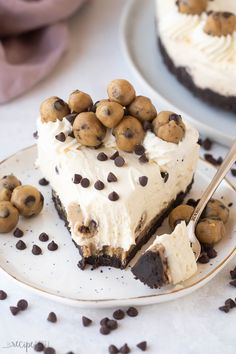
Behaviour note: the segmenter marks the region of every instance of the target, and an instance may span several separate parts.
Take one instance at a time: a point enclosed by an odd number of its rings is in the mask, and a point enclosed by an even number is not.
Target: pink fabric
[[[28,90],[49,73],[58,61],[66,49],[68,42],[68,31],[66,23],[62,21],[72,15],[80,6],[85,0],[0,0],[0,103],[6,102]]]

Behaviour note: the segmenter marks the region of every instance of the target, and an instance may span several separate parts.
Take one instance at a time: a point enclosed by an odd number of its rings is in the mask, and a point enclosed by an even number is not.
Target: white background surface
[[[217,309],[229,297],[235,298],[236,290],[228,285],[229,280],[229,270],[236,265],[235,258],[210,284],[190,295],[174,302],[139,308],[139,316],[135,318],[127,318],[120,322],[120,327],[109,336],[103,336],[99,334],[99,322],[101,318],[112,314],[113,309],[101,310],[82,310],[52,302],[34,295],[17,286],[4,277],[0,276],[0,289],[4,289],[9,295],[7,300],[0,302],[0,354],[20,354],[26,352],[25,348],[13,347],[16,342],[22,347],[25,342],[29,343],[40,340],[47,342],[56,349],[58,354],[62,354],[71,350],[78,354],[106,354],[109,343],[120,346],[127,342],[131,347],[133,353],[142,352],[134,346],[141,340],[147,340],[149,346],[148,353],[153,354],[233,354],[236,350],[235,324],[236,320],[236,308],[227,314],[221,312]],[[69,92],[77,88],[88,91],[95,100],[104,97],[107,83],[112,79],[118,77],[126,78],[132,81],[137,90],[141,94],[146,94],[129,71],[120,51],[118,34],[120,17],[125,1],[97,0],[89,3],[70,21],[71,37],[70,49],[52,74],[30,92],[8,104],[0,107],[0,160],[22,148],[34,143],[32,133],[35,129],[35,121],[40,103],[46,96],[55,95],[67,98]],[[21,298],[26,298],[29,303],[29,309],[15,317],[10,314],[9,306],[14,305]],[[81,315],[86,315],[94,320],[94,324],[88,328],[81,327]],[[58,321],[55,325],[46,321],[47,315],[51,311],[55,311],[58,317]],[[223,155],[226,150],[222,147],[214,145],[213,151],[215,156]],[[29,348],[28,353],[35,352]],[[235,185],[236,180],[231,179]]]

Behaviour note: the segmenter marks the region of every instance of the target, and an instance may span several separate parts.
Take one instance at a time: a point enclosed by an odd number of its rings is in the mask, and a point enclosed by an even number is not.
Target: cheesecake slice
[[[172,284],[174,285],[188,279],[196,273],[197,269],[197,263],[188,238],[186,223],[183,220],[174,230],[171,234],[166,234],[159,236],[157,236],[153,243],[139,259],[132,269],[132,271],[136,278],[151,288],[157,288],[168,284]]]
[[[199,154],[198,133],[189,123],[182,121],[181,117],[170,112],[165,112],[164,117],[168,121],[159,132],[159,118],[164,116],[155,112],[156,118],[149,121],[139,118],[144,117],[143,110],[137,110],[140,116],[136,118],[137,112],[125,102],[120,103],[124,116],[119,124],[115,123],[115,129],[100,127],[97,121],[98,116],[96,105],[86,109],[85,113],[74,113],[73,109],[67,109],[65,102],[54,97],[49,99],[37,122],[38,132],[38,155],[37,164],[43,175],[50,183],[52,190],[53,200],[60,216],[65,222],[69,230],[73,241],[79,249],[82,258],[79,264],[82,269],[87,263],[96,266],[103,265],[124,268],[137,252],[151,237],[174,206],[182,202],[183,198],[191,188]],[[102,102],[106,109],[112,111],[111,98]],[[150,100],[146,98],[142,100],[142,109]],[[88,146],[87,144],[96,142],[97,137],[99,142],[98,146]],[[168,141],[169,127],[172,133],[170,138],[176,142]],[[55,107],[55,101],[57,109],[61,107],[59,119]],[[150,110],[146,109],[145,118],[150,117]],[[80,119],[84,120],[82,126],[77,129]],[[94,119],[96,130],[94,124],[90,125],[90,119]],[[120,113],[116,111],[116,120]],[[104,120],[104,124],[111,124]]]

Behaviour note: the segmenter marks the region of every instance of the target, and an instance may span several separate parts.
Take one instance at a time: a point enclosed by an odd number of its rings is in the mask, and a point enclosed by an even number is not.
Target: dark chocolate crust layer
[[[195,96],[199,97],[203,100],[211,105],[220,107],[222,109],[236,113],[236,96],[224,96],[217,93],[209,89],[202,89],[196,86],[192,78],[185,67],[175,67],[173,60],[169,56],[159,37],[158,41],[159,47],[165,64],[171,73],[175,75],[179,82],[180,82],[192,92]]]
[[[192,187],[193,181],[192,181],[184,192],[180,192],[177,196],[175,200],[171,201],[169,205],[163,212],[161,215],[157,215],[146,232],[143,237],[139,239],[137,243],[130,251],[127,256],[126,260],[122,264],[121,259],[115,256],[103,255],[96,256],[84,257],[81,247],[75,243],[76,247],[78,248],[81,255],[83,259],[77,264],[82,270],[88,264],[92,265],[94,268],[100,266],[109,266],[124,269],[135,255],[141,249],[143,245],[147,243],[158,228],[171,211],[175,207],[183,202],[183,200]],[[66,214],[63,206],[59,198],[56,193],[52,190],[52,199],[59,216],[65,223],[65,225],[70,233],[70,228],[69,228]]]
[[[147,285],[151,288],[157,288],[162,286],[166,284],[165,270],[164,267],[163,260],[159,252],[146,251],[143,255],[142,255],[132,269],[132,273],[135,275],[136,279],[138,279],[142,282]]]

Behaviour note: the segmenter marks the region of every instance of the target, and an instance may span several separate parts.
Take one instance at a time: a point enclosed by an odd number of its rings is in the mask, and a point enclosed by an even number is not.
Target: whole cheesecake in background
[[[103,265],[124,268],[137,252],[151,237],[174,206],[180,203],[191,188],[199,154],[198,132],[178,114],[166,111],[158,112],[148,97],[137,96],[132,85],[127,80],[113,80],[108,86],[108,97],[93,104],[91,97],[82,91],[77,90],[70,94],[68,103],[57,97],[51,97],[42,103],[38,123],[38,156],[37,163],[43,175],[50,183],[53,193],[53,200],[60,216],[65,222],[75,244],[79,249],[82,259],[79,264],[82,269],[87,263],[96,266]]]
[[[189,89],[196,95],[211,104],[236,113],[236,1],[234,0],[167,0],[156,0],[158,36],[160,49],[162,55],[165,63],[170,71],[177,77],[179,81]]]

